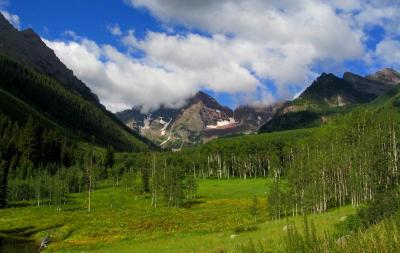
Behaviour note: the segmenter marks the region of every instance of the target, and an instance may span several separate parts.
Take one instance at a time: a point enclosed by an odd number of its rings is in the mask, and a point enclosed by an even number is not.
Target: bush
[[[398,192],[393,190],[394,191],[390,191],[376,195],[374,199],[370,201],[363,207],[358,210],[356,214],[350,216],[343,222],[338,224],[337,228],[340,234],[345,234],[358,231],[360,230],[364,230],[373,225],[378,223],[386,218],[390,217],[396,213],[400,208],[400,201],[398,196]]]

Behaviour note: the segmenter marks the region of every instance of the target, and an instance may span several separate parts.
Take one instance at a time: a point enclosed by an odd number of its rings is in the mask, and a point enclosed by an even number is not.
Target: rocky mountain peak
[[[395,85],[400,84],[400,73],[395,70],[391,68],[385,68],[376,72],[375,74],[366,76],[366,78],[372,80],[382,82],[388,84]]]
[[[200,91],[194,95],[194,96],[189,99],[185,107],[188,107],[192,105],[200,102],[206,107],[218,110],[223,112],[231,116],[233,115],[233,111],[229,108],[220,104],[217,100],[212,97],[204,92]]]
[[[276,110],[275,106],[244,106],[236,109],[235,112],[231,109],[222,105],[215,99],[204,92],[200,91],[186,101],[183,107],[175,109],[161,108],[146,115],[135,109],[128,110],[115,114],[118,118],[130,127],[139,129],[140,133],[150,139],[158,143],[163,147],[181,147],[181,145],[192,146],[207,141],[220,136],[243,133],[253,133],[257,131],[259,127],[272,117]]]

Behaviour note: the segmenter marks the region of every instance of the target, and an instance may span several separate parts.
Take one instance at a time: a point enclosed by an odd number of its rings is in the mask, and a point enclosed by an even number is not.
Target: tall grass
[[[380,222],[364,231],[362,230],[345,235],[338,238],[331,234],[326,233],[322,236],[318,236],[313,222],[309,223],[306,217],[305,219],[302,231],[298,230],[293,223],[288,231],[285,243],[285,248],[286,252],[306,253],[329,253],[334,252],[340,253],[344,252],[353,253],[364,252],[368,253],[387,252],[400,252],[400,215],[397,214]]]

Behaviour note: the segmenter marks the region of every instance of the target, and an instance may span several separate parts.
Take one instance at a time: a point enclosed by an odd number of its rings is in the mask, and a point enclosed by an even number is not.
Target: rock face
[[[363,77],[350,72],[345,72],[342,78],[329,74],[324,73],[320,76],[297,98],[292,101],[285,103],[278,111],[273,118],[260,128],[260,132],[269,132],[292,129],[316,126],[323,124],[329,121],[329,116],[344,110],[352,105],[366,103],[371,101],[400,83],[400,74],[392,69],[383,69],[374,74]]]
[[[115,115],[129,127],[138,129],[142,135],[151,139],[166,148],[179,148],[182,146],[191,146],[199,144],[221,136],[246,133],[253,133],[268,120],[272,117],[279,105],[271,106],[243,106],[239,107],[233,111],[229,108],[221,105],[215,99],[203,92],[199,92],[186,101],[185,105],[176,109],[162,108],[147,114],[141,113],[139,108],[135,108],[118,113]]]
[[[384,69],[377,71],[375,74],[366,76],[367,79],[372,80],[391,85],[395,85],[400,84],[400,73],[390,68],[384,68]]]
[[[48,75],[62,83],[66,87],[70,89],[91,101],[99,104],[97,96],[91,92],[91,90],[81,81],[58,59],[53,50],[47,47],[45,43],[41,39],[32,29],[28,29],[21,31],[16,30],[4,17],[1,13],[0,16],[0,54],[3,54],[21,63],[25,64],[39,72]]]

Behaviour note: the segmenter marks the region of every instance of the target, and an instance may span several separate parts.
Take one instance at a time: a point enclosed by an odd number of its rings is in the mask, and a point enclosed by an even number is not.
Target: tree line
[[[92,143],[86,146],[74,144],[65,136],[56,130],[42,127],[30,117],[23,125],[0,112],[0,208],[5,208],[9,204],[16,203],[20,201],[35,200],[36,206],[47,205],[54,205],[61,206],[67,203],[69,193],[87,193],[88,212],[91,210],[91,196],[96,188],[103,184],[123,188],[128,192],[134,192],[135,194],[151,196],[151,205],[155,207],[162,205],[173,207],[182,206],[186,201],[195,197],[197,185],[192,174],[188,173],[183,160],[173,159],[161,153],[142,153],[136,156],[130,153],[120,154],[117,162],[115,150],[110,146],[104,150],[94,147]]]
[[[85,99],[78,94],[66,88],[55,80],[45,75],[36,72],[20,64],[13,61],[0,54],[0,88],[18,98],[50,119],[81,138],[89,142],[93,141],[97,144],[105,147],[110,145],[121,151],[143,151],[148,149],[151,143],[137,134],[129,129],[116,119],[116,117],[99,106],[99,105]],[[13,104],[3,105],[3,110],[11,110],[15,105]],[[10,115],[14,117],[19,117],[12,112]]]

